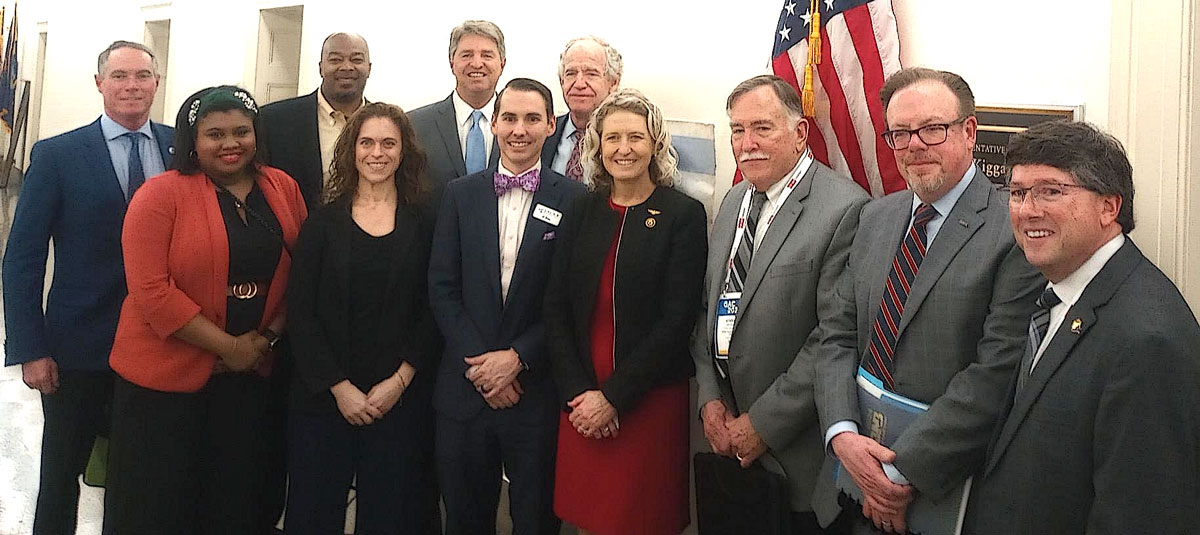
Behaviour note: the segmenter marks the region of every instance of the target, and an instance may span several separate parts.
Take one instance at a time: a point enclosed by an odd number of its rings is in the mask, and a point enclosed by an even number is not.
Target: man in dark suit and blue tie
[[[570,40],[560,56],[558,72],[563,97],[568,107],[568,112],[557,118],[555,132],[547,139],[542,152],[543,165],[575,181],[583,182],[582,161],[583,138],[591,115],[610,93],[618,89],[623,71],[623,60],[621,54],[605,40],[594,36],[586,36]]]
[[[1010,383],[1005,412],[971,492],[964,534],[1042,533],[1064,535],[1092,533],[1185,534],[1200,531],[1200,343],[1200,325],[1173,283],[1141,253],[1128,234],[1134,228],[1132,168],[1118,140],[1085,123],[1053,122],[1034,126],[1010,140],[1006,157],[1012,173],[1008,188],[1012,229],[1027,259],[1050,280],[1029,323],[1029,338],[1017,374]]]
[[[474,173],[496,165],[499,155],[490,127],[491,108],[499,78],[505,65],[505,36],[495,24],[481,20],[468,20],[452,30],[449,48],[449,63],[456,80],[455,90],[445,99],[413,110],[408,114],[415,131],[428,157],[427,175],[433,189],[434,206],[438,206],[441,193],[446,184],[455,178]]]
[[[112,387],[112,374],[108,362],[121,304],[127,292],[122,259],[121,229],[127,202],[146,179],[163,172],[173,150],[173,129],[148,120],[159,79],[157,62],[151,49],[137,43],[117,40],[99,55],[95,83],[103,98],[104,114],[91,124],[34,144],[3,260],[3,284],[6,330],[5,365],[21,364],[24,383],[41,393],[44,419],[39,490],[33,528],[33,534],[75,534],[79,488],[78,477],[84,470],[96,435],[106,432]],[[54,273],[48,299],[43,310],[43,287],[50,240],[54,242]]]
[[[515,535],[558,534],[559,525],[552,508],[558,406],[546,355],[542,312],[543,292],[556,241],[556,233],[573,199],[584,193],[585,187],[543,167],[540,156],[545,139],[554,129],[550,89],[532,79],[516,78],[498,95],[490,127],[499,144],[500,161],[484,170],[452,181],[445,189],[434,235],[429,274],[431,305],[446,342],[435,389],[437,466],[446,510],[446,526],[448,535],[494,534],[502,468],[510,480],[510,512]]]

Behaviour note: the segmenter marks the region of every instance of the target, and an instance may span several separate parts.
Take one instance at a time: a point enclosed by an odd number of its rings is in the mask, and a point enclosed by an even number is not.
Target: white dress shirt
[[[534,194],[519,187],[513,187],[497,199],[500,260],[500,277],[502,297],[506,302],[508,291],[521,245]],[[501,163],[498,168],[501,173],[511,176],[516,176],[523,173],[514,173],[507,169]],[[541,161],[529,169],[541,169]]]
[[[765,192],[767,197],[760,212],[754,233],[753,251],[756,253],[773,219],[772,215],[776,213],[777,208],[787,199],[782,197],[787,184],[793,177],[801,181],[814,161],[811,152],[806,150],[790,172],[770,186]],[[752,184],[751,191],[756,191]]]
[[[1113,238],[1100,247],[1097,251],[1074,272],[1066,277],[1058,283],[1048,283],[1047,288],[1053,288],[1061,302],[1051,308],[1047,333],[1044,337],[1031,364],[1030,373],[1037,364],[1053,337],[1064,321],[1068,311],[1078,300],[1088,285],[1111,258],[1124,245],[1125,237],[1123,233]]]

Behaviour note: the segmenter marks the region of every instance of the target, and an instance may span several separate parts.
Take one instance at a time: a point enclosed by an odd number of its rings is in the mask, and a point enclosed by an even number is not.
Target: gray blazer
[[[1023,352],[1029,317],[1046,280],[1028,263],[1015,241],[1009,218],[1007,198],[978,171],[944,221],[915,278],[900,321],[893,374],[898,394],[932,405],[928,412],[902,434],[892,448],[898,454],[894,464],[926,498],[941,499],[981,465],[993,426],[1002,409],[1006,387]],[[858,233],[851,248],[848,269],[839,282],[832,316],[823,318],[819,333],[821,343],[816,392],[822,432],[838,420],[859,420],[855,375],[861,356],[865,354],[891,264],[911,216],[913,193],[907,189],[872,202],[863,209]],[[813,506],[823,524],[831,522],[840,510],[829,457],[814,493]]]
[[[761,241],[749,271],[729,349],[732,392],[722,387],[713,365],[715,306],[724,283],[740,205],[749,183],[745,181],[733,187],[722,202],[711,237],[705,287],[704,310],[698,321],[693,347],[700,406],[720,397],[730,409],[735,407],[749,413],[752,424],[768,445],[770,457],[763,465],[783,473],[790,483],[792,507],[798,511],[809,511],[810,494],[823,457],[813,394],[812,353],[809,333],[817,326],[819,309],[829,307],[837,278],[843,270],[862,206],[870,199],[857,184],[815,161],[780,209]]]
[[[1033,533],[1077,534],[1090,533],[1194,534],[1200,527],[1200,367],[1200,326],[1174,285],[1128,239],[1090,283],[1066,316],[1021,392],[1015,395],[1015,380],[1010,387],[1005,419],[1001,423],[985,467],[974,481],[964,533],[985,534]]]
[[[452,94],[440,101],[426,105],[411,111],[408,115],[420,144],[428,157],[426,175],[432,188],[431,206],[436,207],[440,206],[440,196],[444,187],[452,180],[467,174],[462,147],[458,137],[457,122]],[[488,166],[494,168],[499,160],[500,150],[493,139]]]

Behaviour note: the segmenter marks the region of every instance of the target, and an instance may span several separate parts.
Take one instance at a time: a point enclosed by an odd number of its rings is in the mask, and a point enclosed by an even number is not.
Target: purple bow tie
[[[494,175],[494,189],[498,198],[513,188],[518,187],[529,192],[536,192],[540,182],[539,174],[539,169],[532,169],[518,176],[510,176],[497,171]]]

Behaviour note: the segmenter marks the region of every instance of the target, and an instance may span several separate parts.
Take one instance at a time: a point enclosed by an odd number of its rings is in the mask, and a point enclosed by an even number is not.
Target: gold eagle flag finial
[[[816,67],[821,61],[821,48],[819,0],[810,0],[809,12],[812,16],[809,27],[808,44],[808,57],[805,67],[804,82],[801,96],[803,113],[807,118],[815,116],[816,107],[814,86],[816,73]]]

